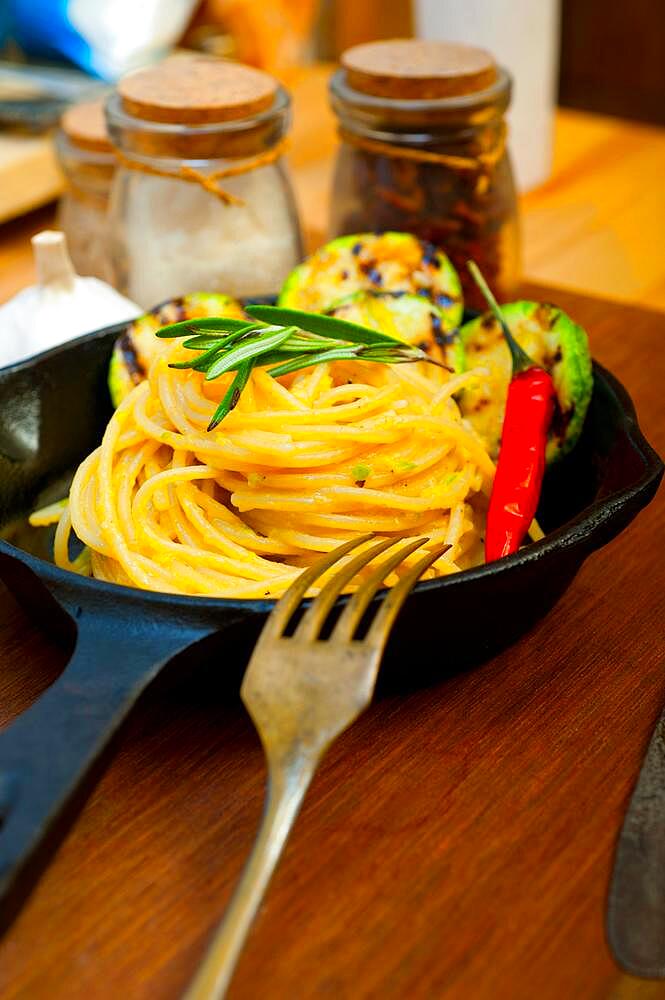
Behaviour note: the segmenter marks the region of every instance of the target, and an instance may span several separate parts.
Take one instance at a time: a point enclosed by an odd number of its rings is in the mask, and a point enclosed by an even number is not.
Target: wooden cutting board
[[[63,187],[63,178],[57,163],[52,140],[49,136],[19,136],[0,134],[0,223],[24,214],[58,197]]]
[[[665,984],[631,979],[614,966],[604,938],[605,901],[616,835],[653,726],[665,701],[665,643],[663,628],[665,490],[618,539],[591,557],[558,605],[528,636],[475,671],[446,677],[446,633],[455,626],[442,607],[440,648],[422,649],[414,636],[414,656],[441,663],[441,680],[428,688],[384,694],[333,747],[316,778],[248,943],[228,996],[237,1000],[416,998],[420,1000],[653,1000],[665,997]],[[147,692],[119,741],[116,756],[21,915],[0,945],[0,994],[4,1000],[174,1000],[181,995],[223,910],[254,837],[262,805],[265,775],[262,750],[228,675],[233,666],[219,657],[168,689]],[[665,452],[663,314],[549,289],[526,287],[523,294],[558,303],[589,328],[594,356],[618,375],[634,397],[644,432],[661,454]],[[0,725],[27,707],[62,669],[66,654],[0,590]]]

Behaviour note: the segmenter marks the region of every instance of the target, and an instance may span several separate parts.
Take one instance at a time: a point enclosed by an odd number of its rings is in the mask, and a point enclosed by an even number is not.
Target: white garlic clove
[[[0,366],[14,363],[87,333],[113,324],[130,321],[141,313],[139,307],[107,284],[94,277],[80,277],[75,273],[68,253],[64,234],[56,231],[45,231],[32,238],[36,268],[39,284],[26,288],[0,308]]]

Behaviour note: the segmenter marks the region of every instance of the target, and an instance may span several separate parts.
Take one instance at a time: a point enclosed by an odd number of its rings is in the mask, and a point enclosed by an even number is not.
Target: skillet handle
[[[112,614],[105,622],[97,616],[90,625],[82,617],[74,653],[64,672],[40,698],[0,734],[0,932],[10,924],[73,819],[76,810],[98,776],[104,752],[140,695],[169,659],[214,629],[170,628],[160,623],[115,618]]]

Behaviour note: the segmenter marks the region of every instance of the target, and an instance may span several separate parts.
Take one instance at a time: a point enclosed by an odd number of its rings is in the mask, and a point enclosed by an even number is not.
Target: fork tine
[[[266,622],[259,640],[272,639],[282,634],[292,616],[310,587],[321,575],[341,558],[353,549],[374,537],[372,532],[352,539],[339,546],[320,559],[312,566],[298,576],[274,607]]]
[[[294,634],[294,638],[303,641],[313,641],[319,634],[330,611],[346,584],[365,566],[387,549],[396,543],[400,539],[388,538],[380,541],[370,548],[364,550],[339,569],[324,586],[307,611]]]
[[[383,601],[366,635],[364,642],[376,650],[382,650],[385,644],[395,619],[404,602],[424,571],[444,553],[450,548],[450,544],[443,544],[427,553],[416,564],[389,592]]]
[[[366,581],[353,595],[344,609],[332,634],[331,638],[337,641],[350,641],[374,595],[380,588],[387,575],[391,572],[406,558],[428,540],[425,536],[410,541],[383,561]]]

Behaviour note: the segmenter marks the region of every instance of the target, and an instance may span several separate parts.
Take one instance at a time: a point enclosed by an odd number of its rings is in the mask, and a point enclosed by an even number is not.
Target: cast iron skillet
[[[63,674],[25,713],[0,734],[0,926],[7,926],[67,827],[75,808],[97,775],[103,752],[141,694],[175,655],[206,638],[224,632],[224,653],[215,653],[221,670],[230,670],[242,634],[252,642],[272,604],[267,601],[240,601],[166,596],[82,578],[56,568],[49,560],[49,541],[27,526],[26,515],[36,507],[65,495],[68,479],[80,460],[98,444],[110,413],[105,376],[113,342],[123,327],[115,325],[0,371],[0,574],[18,599],[44,624],[77,632],[74,653]],[[594,394],[583,437],[571,456],[548,474],[539,516],[548,538],[490,566],[419,584],[405,607],[392,636],[383,671],[400,666],[412,684],[431,674],[480,662],[515,640],[552,607],[589,554],[619,533],[654,496],[664,467],[639,430],[630,398],[616,379],[596,364]],[[197,656],[211,655],[209,644]]]

